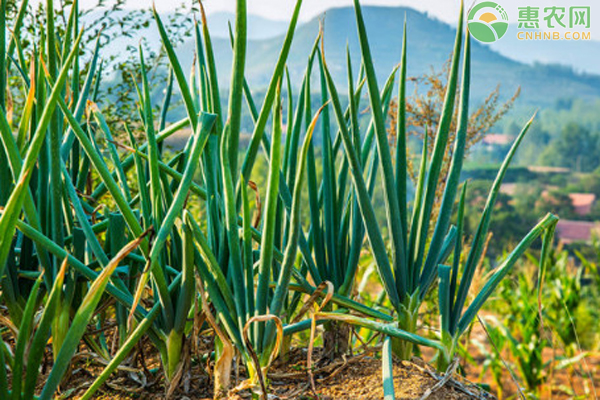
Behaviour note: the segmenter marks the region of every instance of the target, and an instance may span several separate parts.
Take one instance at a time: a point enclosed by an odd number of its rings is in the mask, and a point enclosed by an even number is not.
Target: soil
[[[270,393],[275,396],[268,399],[329,400],[339,399],[358,400],[383,399],[381,360],[369,353],[347,357],[323,366],[317,362],[314,373],[315,392],[313,392],[306,367],[306,349],[295,349],[286,362],[279,362],[272,366],[269,373]],[[428,400],[464,400],[497,398],[467,380],[489,387],[492,394],[498,392],[489,372],[481,375],[484,358],[471,348],[474,363],[462,362],[466,379],[457,374],[441,387],[432,392]],[[421,399],[425,392],[436,387],[440,380],[434,369],[420,359],[414,358],[412,362],[395,361],[393,369],[396,400],[412,400]],[[147,399],[152,400],[164,400],[165,386],[163,377],[148,375],[146,387],[142,387],[125,372],[118,372],[102,389],[102,393],[95,398],[101,400]],[[555,370],[539,394],[539,398],[559,400],[593,398],[593,386],[587,374],[576,368]],[[176,392],[173,398],[185,400],[207,400],[212,398],[212,381],[205,369],[193,362],[191,371],[184,379],[185,391]],[[600,382],[600,354],[589,354],[585,361],[586,369],[592,374],[594,382]],[[505,370],[502,382],[504,398],[518,398],[517,384]],[[82,374],[81,369],[66,386],[71,387],[86,386],[85,382],[96,372]],[[244,391],[230,395],[231,400],[250,399],[249,392]],[[244,372],[241,368],[237,384],[244,380]],[[430,355],[425,350],[423,357],[428,360]],[[551,359],[552,355],[549,351],[544,358]],[[82,390],[70,398],[76,399]],[[319,360],[318,350],[313,359]],[[148,355],[145,361],[149,362],[152,356]],[[158,365],[157,359],[152,364]]]
[[[376,356],[379,349],[370,347],[366,353],[343,357],[332,362],[321,356],[321,349],[315,349],[313,374],[315,390],[313,391],[307,368],[307,349],[296,348],[288,353],[286,361],[277,361],[271,368],[268,376],[271,395],[268,400],[281,399],[343,399],[362,400],[383,398],[381,360]],[[420,399],[429,390],[436,388],[429,396],[430,400],[446,399],[450,400],[491,399],[495,397],[481,390],[481,386],[488,388],[494,394],[498,393],[498,388],[489,371],[483,371],[485,358],[474,345],[469,347],[470,360],[461,360],[462,370],[441,386],[440,378],[432,368],[422,360],[416,358],[411,362],[395,362],[393,369],[396,399]],[[153,400],[165,400],[166,386],[158,354],[146,337],[142,346],[136,348],[136,355],[130,358],[97,393],[95,399],[104,400],[144,399]],[[549,363],[547,380],[538,394],[538,398],[558,400],[594,398],[595,387],[600,380],[600,354],[593,352],[569,368],[552,368],[550,361],[562,357],[561,349],[546,349],[543,359]],[[212,387],[211,364],[201,360],[201,356],[212,353],[210,334],[203,333],[191,353],[193,357],[177,391],[173,394],[172,399],[191,400],[212,399]],[[78,399],[105,367],[100,359],[82,345],[74,360],[74,365],[61,386],[63,399]],[[505,399],[518,397],[517,384],[505,368],[502,378],[502,393]],[[52,365],[52,357],[45,357],[42,366],[42,376],[37,385],[40,391]],[[250,399],[248,390],[231,394],[230,400]],[[235,386],[243,381],[245,372],[241,366],[232,382]],[[485,343],[484,334],[476,323],[472,335]],[[429,361],[433,355],[431,349],[421,348],[423,359]],[[502,357],[516,368],[510,354],[506,353]],[[9,339],[4,342],[11,347],[15,344]],[[479,387],[468,382],[477,382]]]
[[[436,385],[440,382],[429,368],[422,363],[404,362],[397,362],[393,369],[396,400],[405,400],[420,399],[430,390],[429,400],[464,400],[494,398],[490,395],[485,394],[475,387],[452,380],[435,390]],[[381,360],[371,359],[364,359],[359,362],[352,363],[333,378],[325,378],[317,387],[317,393],[323,399],[345,399],[349,400],[360,399],[368,400],[383,399]]]
[[[306,370],[306,349],[295,349],[287,362],[273,365],[269,375],[271,399],[369,400],[383,399],[381,360],[365,354],[345,358],[320,367],[317,365],[314,373],[315,393],[311,387],[311,381]],[[419,359],[414,359],[413,362],[394,362],[394,378],[396,399],[403,400],[421,399],[428,390],[432,392],[426,399],[433,400],[457,400],[492,399],[496,398],[462,379],[454,378],[442,384],[439,377],[432,368]],[[142,390],[130,391],[127,387],[127,379],[122,374],[103,387],[104,393],[94,398],[101,400],[148,399],[156,400],[164,398],[164,385],[158,382]],[[211,380],[195,366],[188,378],[188,392],[175,393],[173,399],[207,400],[211,398]],[[230,394],[229,400],[250,399],[250,394],[247,390]],[[315,355],[315,360],[319,359],[318,351]],[[243,378],[243,370],[240,377],[239,383]]]

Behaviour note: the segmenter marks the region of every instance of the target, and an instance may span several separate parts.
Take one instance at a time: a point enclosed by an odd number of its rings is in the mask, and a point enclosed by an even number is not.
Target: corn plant
[[[503,377],[507,369],[512,368],[503,357],[503,351],[507,346],[508,338],[502,325],[495,317],[491,316],[481,317],[481,322],[486,332],[487,336],[488,342],[483,342],[477,339],[472,339],[472,343],[476,346],[480,354],[484,355],[485,359],[482,365],[482,369],[479,376],[481,382],[486,372],[490,372],[494,383],[496,387],[496,394],[499,400],[504,399]],[[472,364],[478,364],[475,359]],[[499,291],[503,288],[501,284]],[[509,371],[512,375],[512,370]]]
[[[557,252],[551,254],[545,278],[546,298],[543,304],[543,309],[548,325],[552,326],[555,333],[564,347],[566,357],[571,357],[578,353],[581,345],[579,336],[582,332],[578,330],[575,321],[579,319],[578,314],[584,306],[588,293],[583,282],[586,270],[585,263],[579,268],[570,260],[568,251]]]
[[[529,255],[529,261],[518,276],[516,282],[506,281],[501,284],[498,291],[498,311],[505,315],[501,321],[497,319],[492,320],[492,328],[501,331],[511,355],[516,365],[524,386],[532,397],[543,395],[544,385],[554,373],[563,369],[578,370],[583,374],[587,373],[586,359],[588,352],[582,350],[576,330],[575,319],[571,314],[577,307],[577,303],[581,301],[580,282],[583,267],[571,274],[566,272],[571,270],[567,251],[549,253],[541,258],[547,260],[540,268],[537,283],[532,282],[531,275],[535,274],[540,262]],[[565,351],[548,359],[544,349],[556,349],[557,344]]]
[[[550,346],[549,335],[543,328],[544,323],[540,317],[536,302],[536,291],[527,274],[520,274],[516,286],[507,281],[499,292],[502,302],[506,305],[508,313],[503,322],[497,321],[496,328],[501,330],[507,339],[508,348],[515,362],[524,386],[530,393],[538,393],[541,387],[548,377],[547,368],[551,363],[543,359],[543,351]]]

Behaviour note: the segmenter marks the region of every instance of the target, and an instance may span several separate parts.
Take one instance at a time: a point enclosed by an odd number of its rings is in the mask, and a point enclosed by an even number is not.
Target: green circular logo
[[[485,43],[492,43],[504,36],[508,29],[508,16],[506,12],[501,6],[494,2],[488,1],[484,1],[474,6],[470,11],[468,15],[468,27],[471,34],[475,39]]]

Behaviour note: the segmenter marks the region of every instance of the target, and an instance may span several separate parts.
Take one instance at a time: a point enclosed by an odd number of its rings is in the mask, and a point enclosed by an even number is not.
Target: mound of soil
[[[336,399],[383,399],[381,362],[377,360],[369,360],[351,367],[330,385],[325,386],[318,392],[327,398]],[[426,366],[422,367],[417,364],[409,362],[396,363],[393,370],[396,400],[421,399],[428,390],[435,388],[439,381]],[[460,383],[455,380],[451,380],[438,389],[431,391],[430,400],[465,400],[485,398],[492,398],[491,396],[484,394],[477,388]]]
[[[316,396],[313,392],[306,373],[284,373],[276,372],[271,375],[271,385],[272,393],[280,398],[295,399],[350,400],[368,400],[383,399],[381,360],[369,357],[358,356],[344,361],[340,361],[319,370],[315,371],[315,382]],[[494,397],[468,382],[451,379],[443,383],[440,378],[430,366],[425,364],[416,358],[413,362],[395,362],[393,370],[396,400],[412,400],[421,399],[429,391],[428,400],[455,400],[494,399]]]
[[[311,387],[310,379],[305,368],[305,361],[287,363],[275,366],[269,376],[270,383],[269,400],[283,399],[312,400],[383,400],[381,360],[364,355],[334,362],[315,370],[314,379],[316,393]],[[427,400],[473,400],[496,399],[493,396],[457,376],[444,382],[430,366],[415,358],[412,362],[396,362],[393,369],[396,400],[420,400],[429,392]],[[158,386],[148,390],[125,394],[123,390],[111,390],[95,397],[104,400],[147,399],[164,399],[164,392]],[[204,380],[202,384],[187,393],[177,393],[173,399],[198,400],[210,400],[210,380]],[[245,391],[229,395],[229,400],[241,400],[250,399],[250,393]],[[110,385],[114,389],[116,385]]]

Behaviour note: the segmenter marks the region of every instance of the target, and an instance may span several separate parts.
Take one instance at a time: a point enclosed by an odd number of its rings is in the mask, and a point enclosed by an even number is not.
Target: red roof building
[[[571,200],[575,213],[579,215],[584,216],[590,214],[593,206],[596,200],[596,195],[592,193],[570,193],[569,196]]]
[[[556,235],[559,240],[566,244],[577,242],[590,242],[592,235],[600,232],[600,223],[596,222],[568,220],[559,220],[556,229]]]
[[[494,133],[489,133],[484,136],[483,141],[486,145],[494,146],[504,146],[512,144],[515,138],[514,136],[506,134]]]

